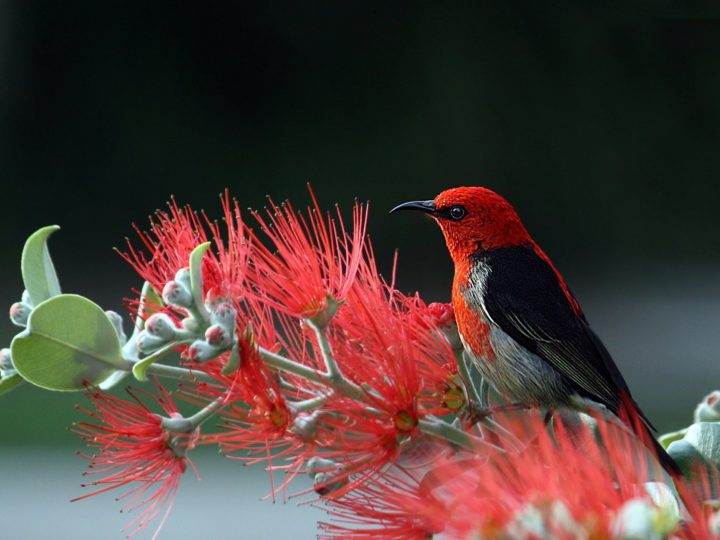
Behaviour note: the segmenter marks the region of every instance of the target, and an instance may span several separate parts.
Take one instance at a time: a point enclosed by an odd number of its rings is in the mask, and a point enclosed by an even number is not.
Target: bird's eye
[[[462,219],[467,215],[467,211],[464,207],[459,205],[455,205],[448,210],[448,214],[451,219],[455,221],[458,221]]]

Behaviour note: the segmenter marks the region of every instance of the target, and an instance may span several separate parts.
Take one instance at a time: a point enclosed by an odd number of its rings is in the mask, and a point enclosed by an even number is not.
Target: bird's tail
[[[678,465],[654,436],[648,431],[648,436],[652,442],[654,452],[660,464],[667,473],[675,480],[681,480],[683,477],[682,473]]]
[[[682,473],[678,465],[654,436],[655,428],[650,422],[630,395],[624,395],[622,401],[622,405],[619,412],[619,416],[635,433],[647,448],[653,453],[664,470],[675,480],[682,480]]]

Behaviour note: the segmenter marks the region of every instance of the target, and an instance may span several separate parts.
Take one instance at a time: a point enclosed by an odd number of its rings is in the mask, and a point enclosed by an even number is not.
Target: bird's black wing
[[[486,266],[489,271],[485,283],[483,298],[484,307],[489,318],[518,343],[544,360],[565,378],[579,394],[605,405],[616,413],[620,406],[621,394],[631,399],[627,385],[606,349],[588,326],[582,313],[575,311],[553,268],[535,252],[532,246],[513,246],[478,252],[474,257],[477,262]]]

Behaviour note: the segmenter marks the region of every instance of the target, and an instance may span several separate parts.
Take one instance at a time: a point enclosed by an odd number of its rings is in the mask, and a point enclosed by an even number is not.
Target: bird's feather
[[[620,405],[620,395],[629,395],[628,386],[605,348],[589,327],[582,315],[577,313],[574,307],[575,303],[554,269],[535,249],[533,245],[524,245],[482,250],[474,255],[474,263],[486,265],[490,269],[484,287],[483,304],[489,318],[518,343],[541,358],[561,374],[580,395],[601,403],[616,412]]]

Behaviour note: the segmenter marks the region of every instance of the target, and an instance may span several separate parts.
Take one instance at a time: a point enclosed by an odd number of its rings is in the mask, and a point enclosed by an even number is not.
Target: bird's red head
[[[489,189],[481,187],[460,187],[443,191],[434,200],[408,202],[395,207],[391,212],[408,209],[423,211],[434,218],[443,232],[447,246],[454,261],[465,261],[474,253],[482,249],[492,249],[505,246],[533,243],[531,239],[513,207],[502,197]]]

